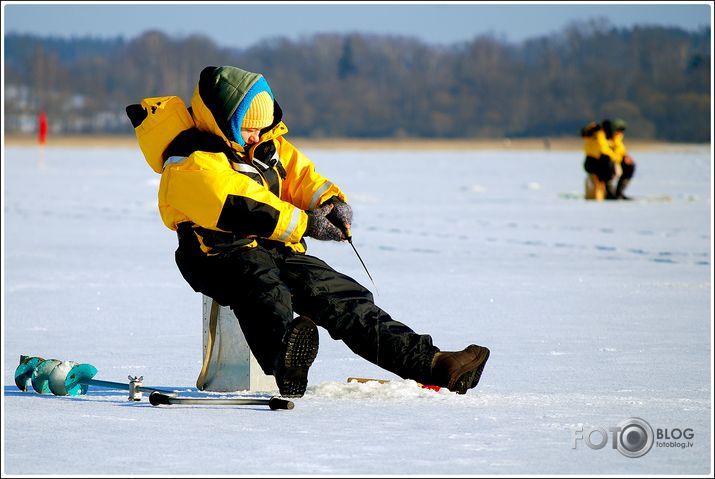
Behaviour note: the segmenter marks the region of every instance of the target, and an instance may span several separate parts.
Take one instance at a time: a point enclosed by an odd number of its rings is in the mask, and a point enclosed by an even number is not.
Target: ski
[[[294,402],[274,396],[268,399],[260,398],[196,398],[180,397],[156,391],[150,394],[149,401],[153,406],[168,405],[228,405],[268,405],[270,409],[274,410],[283,409],[289,410],[294,408]]]
[[[390,382],[389,380],[381,379],[370,378],[358,377],[349,377],[347,380],[348,383],[355,382],[360,383],[377,382],[381,384],[385,384]],[[435,391],[439,391],[442,387],[435,385],[428,385],[417,382],[417,385],[422,388]]]

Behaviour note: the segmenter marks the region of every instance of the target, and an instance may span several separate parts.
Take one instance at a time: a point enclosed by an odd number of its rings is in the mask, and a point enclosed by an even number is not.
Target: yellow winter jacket
[[[602,128],[594,122],[586,126],[582,131],[582,135],[584,142],[584,150],[586,157],[590,157],[598,159],[604,154],[612,159],[615,157],[615,153],[611,147]]]
[[[609,141],[609,146],[611,147],[614,156],[611,157],[614,163],[618,164],[622,164],[623,158],[627,155],[627,151],[623,139],[623,134],[620,130],[613,133],[613,137]]]
[[[227,247],[255,247],[260,241],[279,242],[299,253],[305,252],[306,246],[302,239],[307,226],[307,210],[312,210],[334,195],[346,202],[346,197],[339,187],[315,171],[314,164],[284,137],[288,130],[280,119],[281,111],[275,102],[276,115],[272,125],[261,131],[260,142],[246,150],[232,135],[227,125],[234,112],[241,108],[246,109],[255,90],[265,83],[262,76],[231,67],[206,67],[191,100],[191,113],[176,97],[148,98],[141,103],[147,117],[134,128],[147,161],[154,170],[161,173],[158,204],[162,220],[169,229],[177,230],[180,224],[190,222],[204,254],[214,254]],[[163,122],[155,118],[163,110],[172,110]]]

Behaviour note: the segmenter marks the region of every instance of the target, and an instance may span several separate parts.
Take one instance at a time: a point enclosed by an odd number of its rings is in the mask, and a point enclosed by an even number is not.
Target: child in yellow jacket
[[[618,179],[616,189],[614,194],[617,199],[630,200],[623,192],[630,182],[635,172],[635,162],[628,153],[623,140],[625,131],[627,126],[626,122],[619,118],[611,120],[604,120],[602,123],[602,128],[605,133],[606,138],[613,153],[612,160],[614,164],[615,175]]]
[[[250,347],[264,373],[274,376],[282,396],[301,397],[307,388],[308,370],[318,353],[318,325],[325,328],[332,338],[343,340],[354,353],[399,376],[427,384],[442,386],[461,394],[477,385],[490,352],[486,347],[473,344],[461,351],[445,352],[433,345],[431,336],[417,333],[375,305],[372,294],[353,279],[336,271],[320,259],[306,254],[305,236],[321,240],[343,241],[349,238],[353,212],[342,189],[316,171],[313,163],[284,137],[288,130],[282,119],[282,112],[264,76],[234,67],[205,67],[192,98],[190,112],[177,97],[146,98],[142,103],[126,107],[148,164],[160,175],[159,208],[164,224],[178,233],[177,266],[191,287],[233,310]]]
[[[616,199],[616,195],[612,187],[611,182],[615,173],[613,159],[616,155],[607,139],[606,134],[602,126],[594,121],[584,127],[581,131],[581,135],[584,141],[584,151],[585,155],[584,166],[585,171],[590,174],[596,175],[599,180],[605,184],[606,192],[606,199]]]

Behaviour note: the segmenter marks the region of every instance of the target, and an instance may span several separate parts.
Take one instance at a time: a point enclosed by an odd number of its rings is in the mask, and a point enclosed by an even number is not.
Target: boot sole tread
[[[287,341],[286,351],[284,361],[284,369],[277,379],[280,394],[284,397],[298,398],[303,396],[307,387],[307,378],[309,369],[317,355],[318,349],[318,332],[316,327],[312,324],[303,323],[296,325]]]

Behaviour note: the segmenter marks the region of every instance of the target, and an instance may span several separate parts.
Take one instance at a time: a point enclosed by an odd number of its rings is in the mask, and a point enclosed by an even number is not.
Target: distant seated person
[[[630,200],[623,192],[633,176],[635,169],[635,164],[632,158],[627,152],[626,148],[623,141],[624,133],[627,126],[625,121],[619,118],[612,120],[605,119],[601,125],[613,154],[612,159],[614,166],[614,174],[618,179],[615,194],[616,199]]]
[[[584,149],[585,155],[584,168],[586,172],[597,177],[597,179],[605,190],[605,199],[616,199],[617,197],[610,183],[614,176],[615,172],[613,159],[616,155],[609,143],[604,130],[597,122],[593,121],[581,129],[581,135],[584,141]],[[594,199],[604,199],[597,192]]]

